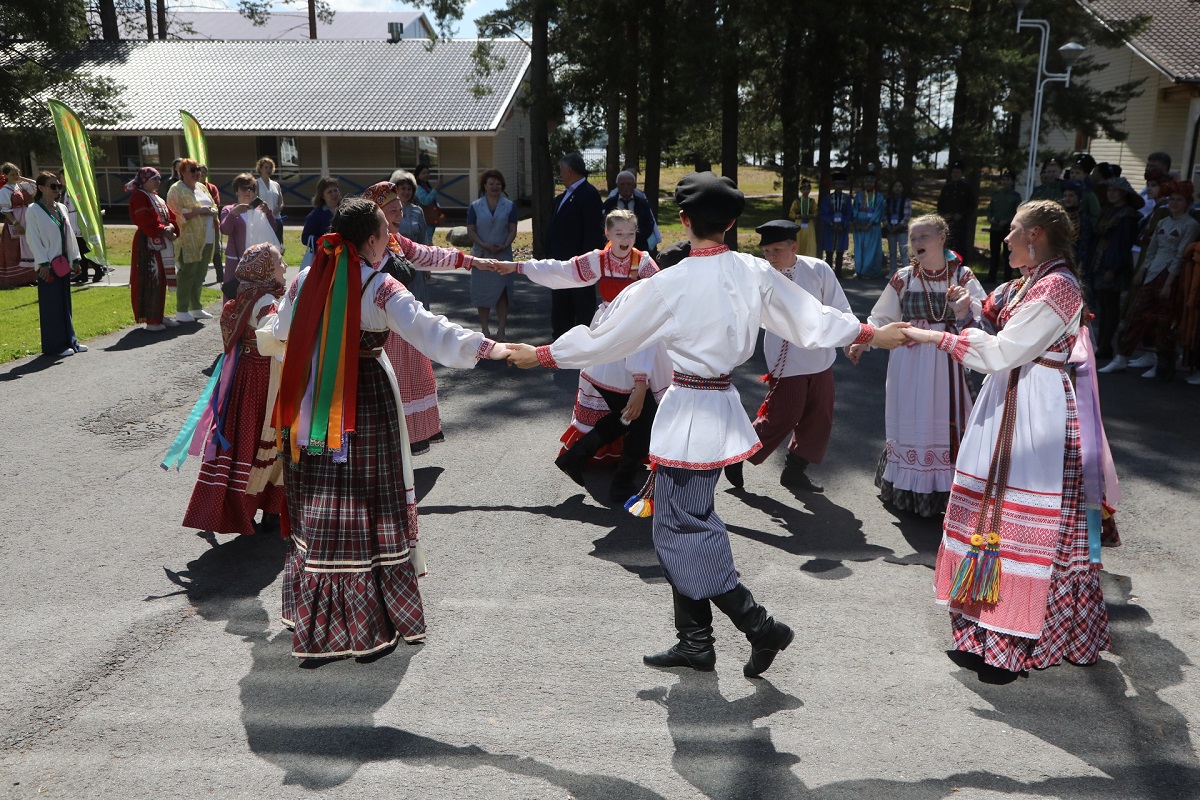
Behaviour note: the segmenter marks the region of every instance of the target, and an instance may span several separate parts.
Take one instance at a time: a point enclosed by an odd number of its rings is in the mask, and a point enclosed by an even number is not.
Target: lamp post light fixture
[[[1025,200],[1030,200],[1034,186],[1034,178],[1037,168],[1037,153],[1040,134],[1040,119],[1045,86],[1052,82],[1060,82],[1069,87],[1072,68],[1084,50],[1084,46],[1072,41],[1057,49],[1066,67],[1065,73],[1050,73],[1046,71],[1046,64],[1050,26],[1048,21],[1024,18],[1024,11],[1031,0],[1012,0],[1012,4],[1017,13],[1017,31],[1028,28],[1038,29],[1041,33],[1041,41],[1036,82],[1035,98],[1030,127],[1029,160],[1027,170]]]

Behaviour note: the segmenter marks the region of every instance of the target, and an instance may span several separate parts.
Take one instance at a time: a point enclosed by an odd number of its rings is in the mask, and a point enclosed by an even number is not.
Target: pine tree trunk
[[[721,160],[722,174],[737,183],[738,178],[739,155],[738,132],[740,107],[738,91],[739,70],[738,47],[740,39],[737,27],[734,0],[724,0],[722,6],[720,36],[722,43],[722,56],[720,90],[722,115],[721,136]],[[726,231],[725,244],[733,250],[737,250],[737,225]]]
[[[648,5],[649,30],[647,64],[647,110],[645,132],[645,171],[643,189],[656,216],[659,209],[662,127],[663,78],[666,55],[666,13],[665,0],[649,0]]]
[[[152,8],[151,0],[144,0],[144,7],[146,27],[146,39],[152,41],[154,38],[154,16]]]
[[[640,64],[634,63],[626,69],[624,75],[626,79],[624,88],[625,104],[624,168],[636,171],[640,170],[641,150],[639,100],[639,80]],[[638,46],[640,39],[640,0],[633,0],[634,8],[630,10],[627,25],[627,39],[629,48],[635,52],[639,50]]]
[[[103,41],[116,41],[120,39],[120,34],[116,9],[115,0],[99,0],[98,5]]]
[[[167,23],[166,0],[157,0],[157,10],[158,38],[161,40],[167,40]]]
[[[535,257],[543,257],[545,250],[545,238],[555,196],[549,138],[549,50],[548,46],[549,22],[552,0],[534,0],[531,17],[531,59],[529,83],[531,96],[530,119],[533,243]]]
[[[308,0],[308,14],[309,38],[314,40],[318,38],[317,31],[317,19],[316,0]]]
[[[620,123],[621,99],[620,91],[614,83],[609,92],[605,110],[606,132],[607,137],[606,154],[606,167],[605,171],[607,186],[610,191],[615,185],[616,174],[620,171],[621,157],[621,127]]]

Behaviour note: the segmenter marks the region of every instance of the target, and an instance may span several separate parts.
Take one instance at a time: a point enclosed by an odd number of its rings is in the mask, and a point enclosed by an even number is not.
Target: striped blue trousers
[[[652,534],[657,556],[669,582],[682,594],[694,600],[709,598],[731,591],[739,582],[725,525],[714,510],[714,494],[721,469],[696,470],[658,465],[653,497],[654,507]]]

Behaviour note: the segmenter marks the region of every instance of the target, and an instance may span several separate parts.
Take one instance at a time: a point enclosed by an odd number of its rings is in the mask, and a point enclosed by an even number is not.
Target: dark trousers
[[[990,262],[987,280],[991,282],[996,282],[1000,267],[1003,266],[1004,282],[1012,280],[1012,268],[1009,259],[1010,249],[1004,241],[1008,231],[1001,229],[991,229],[990,234]]]
[[[974,256],[974,227],[970,219],[950,224],[950,247],[960,255],[965,265],[969,265]]]
[[[650,444],[651,430],[657,406],[653,393],[648,391],[644,399],[642,411],[638,418],[627,426],[621,422],[621,413],[629,399],[629,395],[595,387],[604,399],[611,412],[599,420],[593,429],[603,440],[602,445],[615,441],[625,434],[618,472],[627,475],[633,475],[648,455]]]
[[[552,335],[556,339],[576,325],[590,326],[597,307],[596,292],[593,286],[575,288],[552,290],[552,302],[551,313]]]
[[[49,282],[37,278],[37,285],[42,353],[48,355],[57,355],[67,349],[74,349],[77,343],[72,316],[71,283],[69,277],[59,277],[52,274]]]
[[[1121,292],[1119,288],[1095,288],[1094,295],[1097,306],[1096,312],[1098,318],[1096,343],[1097,357],[1110,357],[1114,348],[1114,339],[1120,320],[1120,300]]]
[[[791,437],[788,448],[789,454],[808,463],[822,463],[832,430],[835,393],[833,370],[832,366],[820,373],[779,378],[768,394],[766,413],[757,417],[753,423],[763,447],[749,458],[750,463],[757,465],[763,463],[787,437]]]
[[[824,261],[834,269],[836,275],[840,277],[843,269],[845,251],[840,250],[838,251],[824,251]]]

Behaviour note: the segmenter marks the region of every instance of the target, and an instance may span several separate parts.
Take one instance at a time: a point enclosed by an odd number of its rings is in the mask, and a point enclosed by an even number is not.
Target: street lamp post
[[[1023,14],[1030,0],[1011,0],[1017,12],[1017,30],[1036,27],[1041,33],[1041,41],[1036,82],[1035,100],[1031,119],[1030,132],[1029,158],[1026,183],[1025,200],[1029,199],[1033,193],[1035,172],[1037,168],[1037,153],[1040,134],[1040,119],[1045,86],[1052,82],[1062,82],[1069,87],[1071,72],[1074,64],[1084,50],[1083,46],[1075,42],[1070,42],[1057,49],[1066,67],[1066,73],[1050,73],[1046,71],[1046,64],[1050,26],[1048,20],[1024,19]]]

